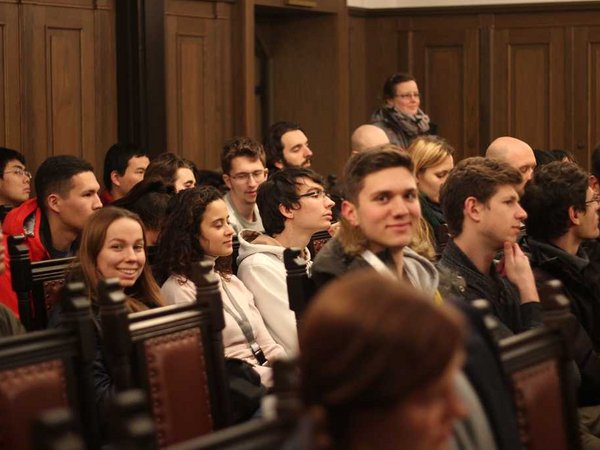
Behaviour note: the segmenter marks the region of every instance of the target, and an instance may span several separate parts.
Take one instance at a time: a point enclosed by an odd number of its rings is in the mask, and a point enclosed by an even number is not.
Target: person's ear
[[[356,206],[351,202],[347,200],[343,200],[341,206],[341,213],[344,218],[353,226],[359,226],[360,224]]]
[[[228,189],[232,190],[231,185],[231,177],[227,174],[223,174],[222,177],[223,180]]]
[[[574,225],[577,226],[581,224],[581,220],[580,215],[584,212],[580,211],[577,211],[573,205],[569,207],[568,212],[570,222]]]
[[[294,211],[295,210],[288,208],[282,204],[279,204],[278,209],[281,215],[285,217],[287,219],[293,219],[294,217]]]
[[[480,222],[481,218],[481,213],[483,204],[478,201],[475,197],[471,196],[465,199],[464,204],[464,210],[463,208],[465,218],[469,218],[474,222]]]
[[[284,166],[282,160],[278,160],[274,162],[274,166],[279,169],[280,169],[280,170],[284,168]]]
[[[590,175],[588,179],[588,181],[589,187],[593,190],[595,194],[600,194],[600,181],[596,176],[592,175]]]
[[[57,193],[53,193],[48,195],[46,202],[48,209],[58,214],[60,213],[60,197]]]
[[[110,174],[110,178],[112,183],[112,185],[119,187],[120,187],[121,184],[120,181],[121,176],[119,174],[116,170],[112,170]]]

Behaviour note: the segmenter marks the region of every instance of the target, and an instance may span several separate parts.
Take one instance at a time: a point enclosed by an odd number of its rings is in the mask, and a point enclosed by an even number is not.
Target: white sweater
[[[237,277],[231,276],[227,286],[232,295],[247,317],[252,327],[256,341],[263,351],[267,359],[271,362],[277,359],[286,358],[286,354],[282,347],[275,342],[268,331],[259,312],[256,307],[251,293]],[[252,364],[260,375],[262,383],[268,387],[272,386],[272,368],[259,366],[240,327],[234,318],[224,309],[225,325],[222,334],[225,353],[225,357],[242,359]],[[166,304],[189,303],[196,301],[196,288],[194,283],[176,275],[171,275],[160,288]],[[236,310],[222,286],[222,280],[219,286],[223,303],[228,305],[232,310]]]

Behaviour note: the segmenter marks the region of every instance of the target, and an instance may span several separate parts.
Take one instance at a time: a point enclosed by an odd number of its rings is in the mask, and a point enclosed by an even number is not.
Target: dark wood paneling
[[[455,148],[460,158],[479,154],[478,114],[479,110],[478,32],[475,28],[474,29],[456,30],[436,31],[432,30],[414,32],[413,37],[414,56],[413,61],[413,73],[417,79],[423,94],[421,108],[428,113],[431,119],[438,127],[438,133],[446,138]]]
[[[193,160],[203,168],[213,169],[219,166],[219,153],[224,141],[232,135],[232,105],[231,94],[232,90],[230,5],[225,4],[184,1],[180,0],[176,2],[166,1],[165,17],[167,143],[168,149]],[[212,9],[212,18],[204,18],[207,7]]]
[[[18,5],[0,4],[0,145],[21,149],[21,138],[20,97],[19,93],[20,81]]]
[[[323,174],[338,173],[349,152],[348,105],[346,100],[349,91],[347,50],[341,47],[344,42],[338,39],[339,27],[348,26],[338,15],[307,14],[299,16],[281,15],[275,20],[265,14],[256,24],[257,32],[267,47],[271,60],[271,89],[272,107],[271,122],[287,120],[299,123],[305,130],[314,153],[314,168]]]
[[[535,28],[503,29],[496,30],[494,34],[494,64],[492,85],[494,90],[492,117],[492,138],[504,135],[514,136],[527,142],[534,148],[562,148],[566,147],[565,130],[566,109],[565,92],[567,88],[565,62],[565,32],[564,28]]]
[[[23,66],[39,68],[34,71],[23,71],[23,147],[31,166],[36,167],[48,156],[59,154],[73,154],[93,161],[95,157],[95,105],[96,101],[94,43],[94,15],[92,10],[23,5],[23,31],[22,50]]]
[[[572,121],[570,121],[572,133],[571,137],[572,146],[575,150],[578,161],[589,163],[591,152],[600,139],[600,26],[592,27],[576,27],[573,31],[573,56],[572,60],[573,74],[573,94],[574,104]]]

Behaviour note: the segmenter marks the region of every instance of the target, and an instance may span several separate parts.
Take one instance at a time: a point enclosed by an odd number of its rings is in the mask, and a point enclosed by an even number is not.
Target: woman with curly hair
[[[191,302],[196,301],[196,287],[190,280],[193,264],[206,259],[214,261],[223,303],[225,322],[223,337],[226,357],[240,359],[250,363],[260,375],[262,383],[266,386],[272,385],[272,371],[269,366],[271,361],[287,356],[282,347],[275,343],[268,331],[256,306],[252,294],[236,276],[227,272],[226,259],[233,253],[232,240],[234,232],[228,221],[228,210],[220,192],[212,186],[203,186],[198,188],[182,191],[173,198],[159,238],[159,246],[157,256],[159,281],[163,281],[161,290],[167,304]]]

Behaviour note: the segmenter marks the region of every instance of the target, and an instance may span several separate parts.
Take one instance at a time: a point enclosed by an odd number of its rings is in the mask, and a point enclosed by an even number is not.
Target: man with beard
[[[291,122],[281,121],[275,123],[269,128],[264,144],[265,151],[267,155],[267,167],[272,171],[288,167],[310,167],[313,153],[309,147],[308,139],[303,130],[298,124]]]

